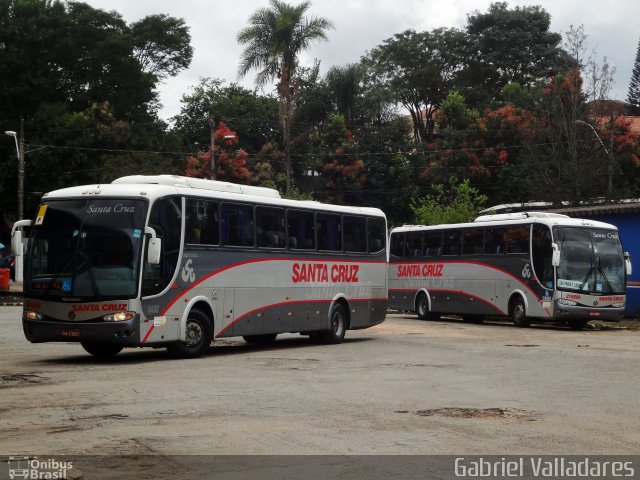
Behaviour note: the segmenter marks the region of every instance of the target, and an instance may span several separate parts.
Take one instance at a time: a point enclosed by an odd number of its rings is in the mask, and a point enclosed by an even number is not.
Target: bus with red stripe
[[[385,214],[379,209],[341,206],[279,198],[278,190],[176,176],[126,176],[108,184],[68,188],[44,194],[35,219],[19,221],[14,225],[12,243],[16,252],[21,252],[23,227],[30,227],[25,259],[23,327],[26,338],[33,343],[55,341],[79,342],[90,354],[109,358],[126,347],[164,347],[177,357],[196,357],[206,352],[214,338],[238,336],[253,344],[272,343],[278,334],[291,332],[309,336],[314,342],[341,343],[347,330],[367,328],[384,321],[387,303],[387,231]]]
[[[623,251],[617,228],[612,225],[595,221],[570,218],[564,215],[541,212],[524,212],[520,213],[481,216],[471,223],[430,226],[406,226],[395,228],[390,233],[389,287],[389,308],[415,312],[421,320],[445,315],[456,315],[469,322],[481,321],[488,316],[509,317],[516,326],[524,327],[539,321],[564,321],[575,329],[582,329],[589,320],[617,320],[624,314],[626,277],[632,272],[629,255]]]

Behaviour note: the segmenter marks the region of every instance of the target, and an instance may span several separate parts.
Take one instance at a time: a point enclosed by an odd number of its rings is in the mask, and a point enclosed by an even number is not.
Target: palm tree
[[[284,134],[284,142],[286,177],[286,195],[290,194],[291,181],[290,152],[290,127],[294,109],[296,88],[295,81],[298,64],[298,55],[315,40],[326,39],[325,31],[332,27],[331,21],[323,18],[308,18],[304,16],[310,6],[310,2],[304,2],[297,6],[293,6],[278,0],[270,0],[270,7],[257,10],[249,19],[249,25],[240,31],[237,36],[238,43],[246,45],[238,72],[240,77],[246,75],[250,70],[259,69],[255,83],[260,87],[277,78],[277,92],[279,99],[279,114]]]

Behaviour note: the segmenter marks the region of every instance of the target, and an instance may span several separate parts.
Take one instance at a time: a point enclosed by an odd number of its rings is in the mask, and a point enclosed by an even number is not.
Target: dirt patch
[[[19,373],[15,374],[6,374],[0,375],[0,388],[16,387],[20,386],[41,384],[48,381],[50,378],[31,373]]]
[[[467,419],[474,418],[485,419],[508,418],[526,418],[533,421],[531,413],[521,410],[505,408],[488,408],[484,409],[472,408],[448,407],[443,408],[420,410],[414,412],[404,411],[396,411],[396,413],[412,413],[418,416],[436,416],[452,418],[463,418]]]

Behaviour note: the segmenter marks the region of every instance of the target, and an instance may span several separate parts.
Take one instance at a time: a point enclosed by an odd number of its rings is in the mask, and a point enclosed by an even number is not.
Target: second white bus
[[[534,321],[566,321],[573,329],[583,328],[590,319],[615,320],[624,315],[626,275],[630,273],[630,260],[622,247],[617,228],[609,224],[542,212],[481,216],[472,223],[431,226],[406,226],[393,229],[390,235],[389,308],[416,312],[421,319],[448,314],[458,315],[467,321],[480,321],[486,316],[510,317],[516,326],[528,326]]]

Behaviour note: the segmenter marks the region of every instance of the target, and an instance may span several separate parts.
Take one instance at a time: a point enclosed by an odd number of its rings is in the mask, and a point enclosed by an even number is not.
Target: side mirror
[[[17,257],[23,255],[23,242],[22,231],[18,229],[22,227],[28,227],[32,226],[33,222],[32,220],[21,220],[14,223],[12,227],[11,234],[11,249],[13,254]]]
[[[560,251],[558,246],[555,242],[551,244],[552,248],[552,266],[557,267],[560,265]]]
[[[627,276],[631,275],[632,273],[632,265],[630,256],[629,252],[624,252],[625,266]]]
[[[147,255],[148,263],[153,265],[157,265],[160,263],[161,253],[162,248],[161,245],[161,239],[157,237],[154,229],[150,227],[145,227],[145,234],[149,235],[150,237],[148,241],[148,250]]]

